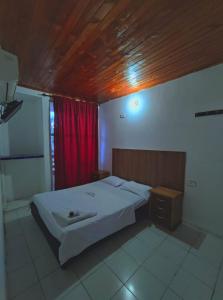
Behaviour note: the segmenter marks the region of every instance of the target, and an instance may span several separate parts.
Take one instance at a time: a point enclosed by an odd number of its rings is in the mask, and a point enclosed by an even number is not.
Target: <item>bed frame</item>
[[[51,249],[56,257],[59,264],[60,264],[59,259],[59,251],[60,243],[49,231],[47,227],[43,221],[35,204],[33,203],[30,204],[31,208],[31,212],[34,218],[41,229],[47,240]],[[144,219],[148,219],[149,217],[149,207],[148,203],[139,208],[135,211],[136,221],[137,222]],[[64,269],[72,262],[73,258],[70,258],[67,262],[60,266]]]
[[[121,149],[113,149],[112,154],[112,174],[129,180],[134,180],[152,186],[162,185],[182,191],[184,191],[185,165],[186,152],[165,151]],[[37,208],[34,203],[31,203],[31,211],[34,218],[40,227],[59,263],[59,251],[60,243],[49,231],[42,219]],[[144,219],[149,219],[149,205],[147,203],[135,211],[137,221]],[[66,268],[73,258],[71,258],[66,263],[61,266],[61,268]]]

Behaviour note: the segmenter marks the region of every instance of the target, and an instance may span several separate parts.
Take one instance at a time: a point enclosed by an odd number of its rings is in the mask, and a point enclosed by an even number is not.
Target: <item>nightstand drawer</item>
[[[169,200],[162,197],[157,196],[153,196],[151,200],[151,208],[152,210],[156,210],[161,212],[166,211],[164,212],[168,212],[170,211],[171,201],[169,201]]]
[[[158,225],[168,228],[170,230],[172,230],[177,227],[178,223],[179,225],[181,221],[182,211],[182,203],[183,193],[178,191],[169,189],[164,187],[158,187],[151,190],[150,189],[151,194],[150,211],[150,216],[153,222]]]
[[[156,207],[152,207],[151,209],[152,211],[152,215],[157,215],[157,216],[169,218],[170,212],[171,211],[167,208]]]
[[[171,227],[170,226],[170,218],[167,216],[163,216],[158,214],[154,214],[152,218],[152,219],[154,223],[159,225],[161,226],[165,226],[167,228]]]
[[[155,204],[156,206],[164,208],[165,207],[169,207],[170,205],[170,201],[167,199],[163,197],[155,196],[154,198]]]

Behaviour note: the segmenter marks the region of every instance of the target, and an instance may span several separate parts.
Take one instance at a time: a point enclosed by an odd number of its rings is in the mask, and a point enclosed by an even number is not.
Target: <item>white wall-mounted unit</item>
[[[18,81],[19,77],[18,59],[16,55],[10,53],[0,48],[0,102],[12,101]]]
[[[8,120],[12,118],[16,112],[20,109],[22,105],[22,101],[18,101],[14,99],[14,97],[19,76],[18,61],[18,57],[8,52],[3,50],[0,47],[0,124],[8,122]]]

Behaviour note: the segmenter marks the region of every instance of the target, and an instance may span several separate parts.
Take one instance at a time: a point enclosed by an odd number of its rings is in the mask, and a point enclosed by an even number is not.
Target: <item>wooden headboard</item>
[[[127,180],[132,180],[152,186],[158,186],[160,185],[171,188],[181,191],[184,191],[185,173],[186,152],[166,151],[145,150],[125,149],[112,149],[112,174],[123,178]]]

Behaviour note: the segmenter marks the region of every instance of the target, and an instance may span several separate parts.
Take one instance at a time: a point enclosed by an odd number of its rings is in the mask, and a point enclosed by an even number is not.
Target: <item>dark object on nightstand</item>
[[[110,176],[110,172],[105,170],[100,170],[93,172],[92,177],[93,181],[101,180],[102,179],[106,177]]]
[[[182,210],[183,196],[183,192],[181,192],[160,186],[150,190],[151,194],[150,201],[150,218],[155,224],[165,228],[169,230],[174,230],[182,221]]]

